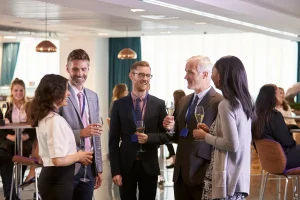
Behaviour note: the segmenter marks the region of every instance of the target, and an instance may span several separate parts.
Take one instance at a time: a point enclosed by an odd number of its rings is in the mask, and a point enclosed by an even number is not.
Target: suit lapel
[[[213,102],[215,96],[216,90],[215,92],[214,88],[211,88],[209,91],[204,97],[198,105],[199,106],[203,106],[204,108],[205,111],[209,105]]]
[[[185,121],[185,117],[189,106],[191,101],[192,101],[192,99],[194,95],[194,93],[189,95],[188,94],[187,99],[186,97],[183,103],[182,102],[183,106],[179,114],[180,116],[179,118],[184,121]]]
[[[133,103],[130,95],[132,94],[129,94],[126,98],[125,96],[126,100],[125,98],[126,102],[125,103],[128,116],[129,119],[132,125],[132,126],[136,127],[136,126],[133,115],[134,110],[133,107]]]
[[[80,119],[81,119],[80,114],[80,110],[78,106],[77,100],[74,98],[77,98],[77,96],[76,96],[74,91],[73,90],[69,84],[69,90],[71,94],[69,97],[69,99],[71,103],[75,109],[79,118]]]
[[[84,89],[84,93],[86,97],[89,110],[89,123],[91,124],[96,122],[97,120],[98,119],[93,119],[93,116],[95,116],[94,111],[93,107],[94,109],[94,107],[92,99],[90,94],[88,90]]]
[[[148,123],[147,122],[151,116],[151,113],[154,109],[155,111],[155,106],[154,101],[151,95],[148,95],[147,100],[146,106],[145,109],[146,109],[144,115],[144,121],[145,127]]]

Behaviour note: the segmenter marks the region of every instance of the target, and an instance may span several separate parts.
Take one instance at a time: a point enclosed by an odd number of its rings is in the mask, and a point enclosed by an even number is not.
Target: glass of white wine
[[[136,131],[139,133],[144,133],[145,129],[145,126],[144,121],[137,121],[136,124]],[[143,149],[143,146],[144,145],[140,144],[140,149],[137,151],[141,153],[146,151]]]
[[[204,112],[205,114],[204,109],[204,107],[202,106],[197,106],[195,109],[195,117],[198,124],[201,124],[203,122],[204,116]],[[200,139],[201,140],[194,140],[197,141],[204,141]]]
[[[175,107],[174,102],[170,101],[166,101],[166,109],[168,116],[173,116],[175,109]],[[173,130],[169,130],[168,129],[167,134],[173,135],[174,133],[174,131]]]
[[[1,110],[3,115],[3,119],[5,119],[5,115],[7,111],[7,104],[5,103],[4,102],[1,106]]]

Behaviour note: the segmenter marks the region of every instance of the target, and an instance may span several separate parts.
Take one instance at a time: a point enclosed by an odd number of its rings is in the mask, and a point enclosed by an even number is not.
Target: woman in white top
[[[79,162],[85,165],[92,163],[92,152],[77,152],[75,138],[72,130],[64,118],[57,113],[60,106],[61,107],[67,105],[70,94],[67,88],[67,79],[59,75],[50,74],[43,77],[35,92],[35,96],[31,105],[29,119],[33,127],[37,127],[37,136],[39,147],[39,155],[43,162],[43,167],[39,179],[38,185],[40,197],[44,200],[71,200],[73,192],[74,164],[75,162]]]
[[[198,130],[194,130],[193,134],[196,139],[204,139],[206,143],[211,144],[214,148],[210,165],[206,173],[206,177],[205,186],[203,190],[202,200],[214,199],[223,200],[241,200],[249,195],[250,183],[251,139],[252,141],[251,126],[251,122],[255,115],[254,108],[250,94],[248,90],[248,84],[246,71],[240,59],[234,56],[227,56],[219,59],[214,66],[212,73],[212,79],[216,87],[222,91],[224,98],[220,103],[218,107],[218,114],[216,120],[212,126],[212,134],[209,134],[209,128],[204,124],[199,124]],[[211,180],[212,184],[208,184]]]

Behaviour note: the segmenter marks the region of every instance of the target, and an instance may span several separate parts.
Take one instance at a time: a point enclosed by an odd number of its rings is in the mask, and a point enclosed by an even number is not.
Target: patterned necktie
[[[78,96],[79,103],[80,109],[81,120],[83,124],[83,126],[85,129],[88,125],[87,116],[85,110],[85,106],[86,104],[84,96],[82,92],[79,92],[77,96]],[[91,138],[88,137],[84,138],[84,143],[85,151],[90,151],[91,147],[90,139]]]
[[[197,94],[189,109],[187,118],[186,122],[187,120],[187,122],[190,121],[191,117],[194,113],[196,107],[198,103],[199,98]]]
[[[142,116],[141,103],[141,99],[137,98],[139,99],[136,99],[135,112],[136,117],[136,121],[142,121]]]

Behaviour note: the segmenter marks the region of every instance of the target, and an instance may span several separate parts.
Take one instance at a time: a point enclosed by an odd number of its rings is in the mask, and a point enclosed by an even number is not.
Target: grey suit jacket
[[[174,171],[173,181],[176,183],[178,179],[179,175],[181,175],[185,183],[189,185],[198,185],[203,183],[206,170],[209,164],[210,159],[211,155],[211,146],[204,141],[195,141],[193,134],[193,130],[197,128],[197,123],[194,115],[193,114],[188,123],[186,123],[185,117],[189,106],[193,99],[194,93],[184,97],[180,100],[178,108],[178,112],[176,116],[175,129],[175,134],[173,139],[178,143],[175,166]],[[218,104],[222,101],[223,97],[219,94],[212,88],[211,88],[198,105],[203,106],[205,111],[203,122],[209,127],[214,121],[217,115],[218,111]],[[189,130],[187,137],[180,136],[180,131],[187,126]]]
[[[73,131],[76,140],[77,148],[79,149],[81,144],[84,144],[83,139],[84,138],[80,138],[80,133],[83,128],[83,124],[81,120],[80,113],[80,109],[77,102],[75,93],[69,84],[69,90],[71,94],[68,100],[68,105],[61,108],[59,112],[62,117],[64,117],[71,127]],[[100,110],[99,106],[98,95],[94,92],[86,88],[84,90],[85,97],[86,95],[89,111],[89,123],[91,124],[95,123],[99,123]],[[101,136],[93,136],[92,138],[94,149],[93,161],[92,168],[92,172],[95,177],[99,172],[102,172],[102,161],[101,140]],[[76,163],[75,170],[75,174],[77,173],[80,167],[80,163]]]

